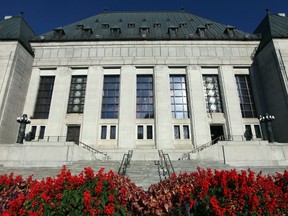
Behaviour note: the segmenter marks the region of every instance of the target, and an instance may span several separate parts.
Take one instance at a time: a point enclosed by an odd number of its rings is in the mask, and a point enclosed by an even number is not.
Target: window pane
[[[118,118],[119,98],[119,89],[120,85],[119,80],[120,82],[119,75],[105,75],[104,77],[103,90],[102,103],[102,107],[101,118],[107,118],[105,119],[114,118]]]
[[[68,102],[68,106],[67,113],[83,113],[84,109],[85,96],[86,84],[87,80],[87,76],[72,76],[70,88],[70,92]]]
[[[255,132],[256,138],[261,138],[261,133],[259,125],[254,125]]]
[[[137,129],[137,139],[143,139],[143,126],[138,126]]]
[[[40,78],[40,82],[38,92],[33,118],[36,119],[48,119],[53,90],[55,77],[53,76],[44,76]]]
[[[116,139],[116,126],[111,126],[110,129],[110,139]]]
[[[184,125],[183,128],[184,135],[184,139],[189,139],[190,137],[189,130],[189,126],[188,125]]]
[[[136,104],[137,110],[136,117],[139,118],[154,118],[154,107],[153,82],[153,76],[151,75],[137,75],[137,93]]]
[[[101,139],[106,139],[107,130],[107,126],[102,126],[101,129]]]
[[[170,78],[170,89],[171,103],[172,117],[175,118],[189,118],[188,111],[187,97],[185,96],[187,95],[186,88],[186,79],[185,75],[171,75]]]
[[[45,126],[40,126],[39,140],[40,139],[44,139],[45,130]]]
[[[147,139],[153,139],[153,127],[151,126],[147,126]]]
[[[254,101],[250,84],[249,76],[247,75],[236,75],[236,81],[239,98],[240,102],[240,106],[243,119],[244,118],[256,118],[256,111]]]
[[[208,113],[217,112],[223,112],[222,108],[222,104],[219,85],[218,79],[218,75],[203,75],[203,85],[205,98],[206,104],[206,109]]]
[[[177,125],[175,126],[174,127],[174,138],[176,139],[180,139],[180,127],[181,126]]]

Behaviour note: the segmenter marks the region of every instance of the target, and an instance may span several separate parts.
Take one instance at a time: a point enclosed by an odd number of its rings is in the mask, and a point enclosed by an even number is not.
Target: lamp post
[[[20,123],[18,134],[18,135],[16,143],[23,144],[23,140],[25,136],[25,133],[26,125],[31,123],[31,121],[27,116],[27,114],[23,114],[22,117],[17,117],[17,122]]]
[[[275,120],[275,117],[274,116],[267,113],[264,114],[266,115],[260,115],[259,117],[259,121],[265,123],[267,131],[268,139],[269,142],[272,143],[274,142],[274,137],[272,129],[271,121]]]

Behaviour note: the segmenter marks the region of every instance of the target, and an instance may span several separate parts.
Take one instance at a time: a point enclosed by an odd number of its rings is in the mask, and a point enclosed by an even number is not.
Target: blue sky
[[[273,13],[285,13],[288,17],[288,0],[201,0],[128,0],[49,0],[45,1],[33,0],[1,0],[0,9],[0,19],[7,15],[20,15],[20,11],[24,13],[24,18],[30,25],[36,34],[41,34],[50,31],[54,28],[76,22],[83,19],[93,16],[100,13],[106,9],[109,11],[175,11],[183,8],[188,12],[223,24],[235,26],[237,28],[249,32],[253,32],[262,19],[265,17],[267,7]]]

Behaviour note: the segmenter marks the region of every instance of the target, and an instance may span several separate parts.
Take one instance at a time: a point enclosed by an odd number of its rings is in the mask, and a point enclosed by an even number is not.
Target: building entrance
[[[214,144],[220,140],[224,140],[224,132],[223,125],[210,125],[210,129],[211,135],[212,144]]]
[[[76,143],[77,144],[79,144],[80,130],[80,125],[75,125],[71,126],[68,126],[67,131],[66,141],[72,141]]]

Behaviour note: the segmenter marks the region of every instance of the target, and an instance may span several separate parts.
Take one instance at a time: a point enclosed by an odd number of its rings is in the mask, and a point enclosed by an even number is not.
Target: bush
[[[136,186],[129,178],[114,174],[112,171],[105,173],[101,168],[96,175],[91,168],[86,168],[78,175],[72,175],[64,166],[61,173],[54,178],[47,178],[41,181],[33,180],[31,176],[24,181],[20,175],[14,178],[13,174],[0,176],[0,215],[72,215],[134,215],[233,215],[288,215],[288,172],[279,173],[274,176],[263,176],[261,172],[257,175],[250,170],[238,173],[234,170],[228,171],[214,171],[198,168],[197,172],[174,175],[166,180],[150,186],[147,192]]]

